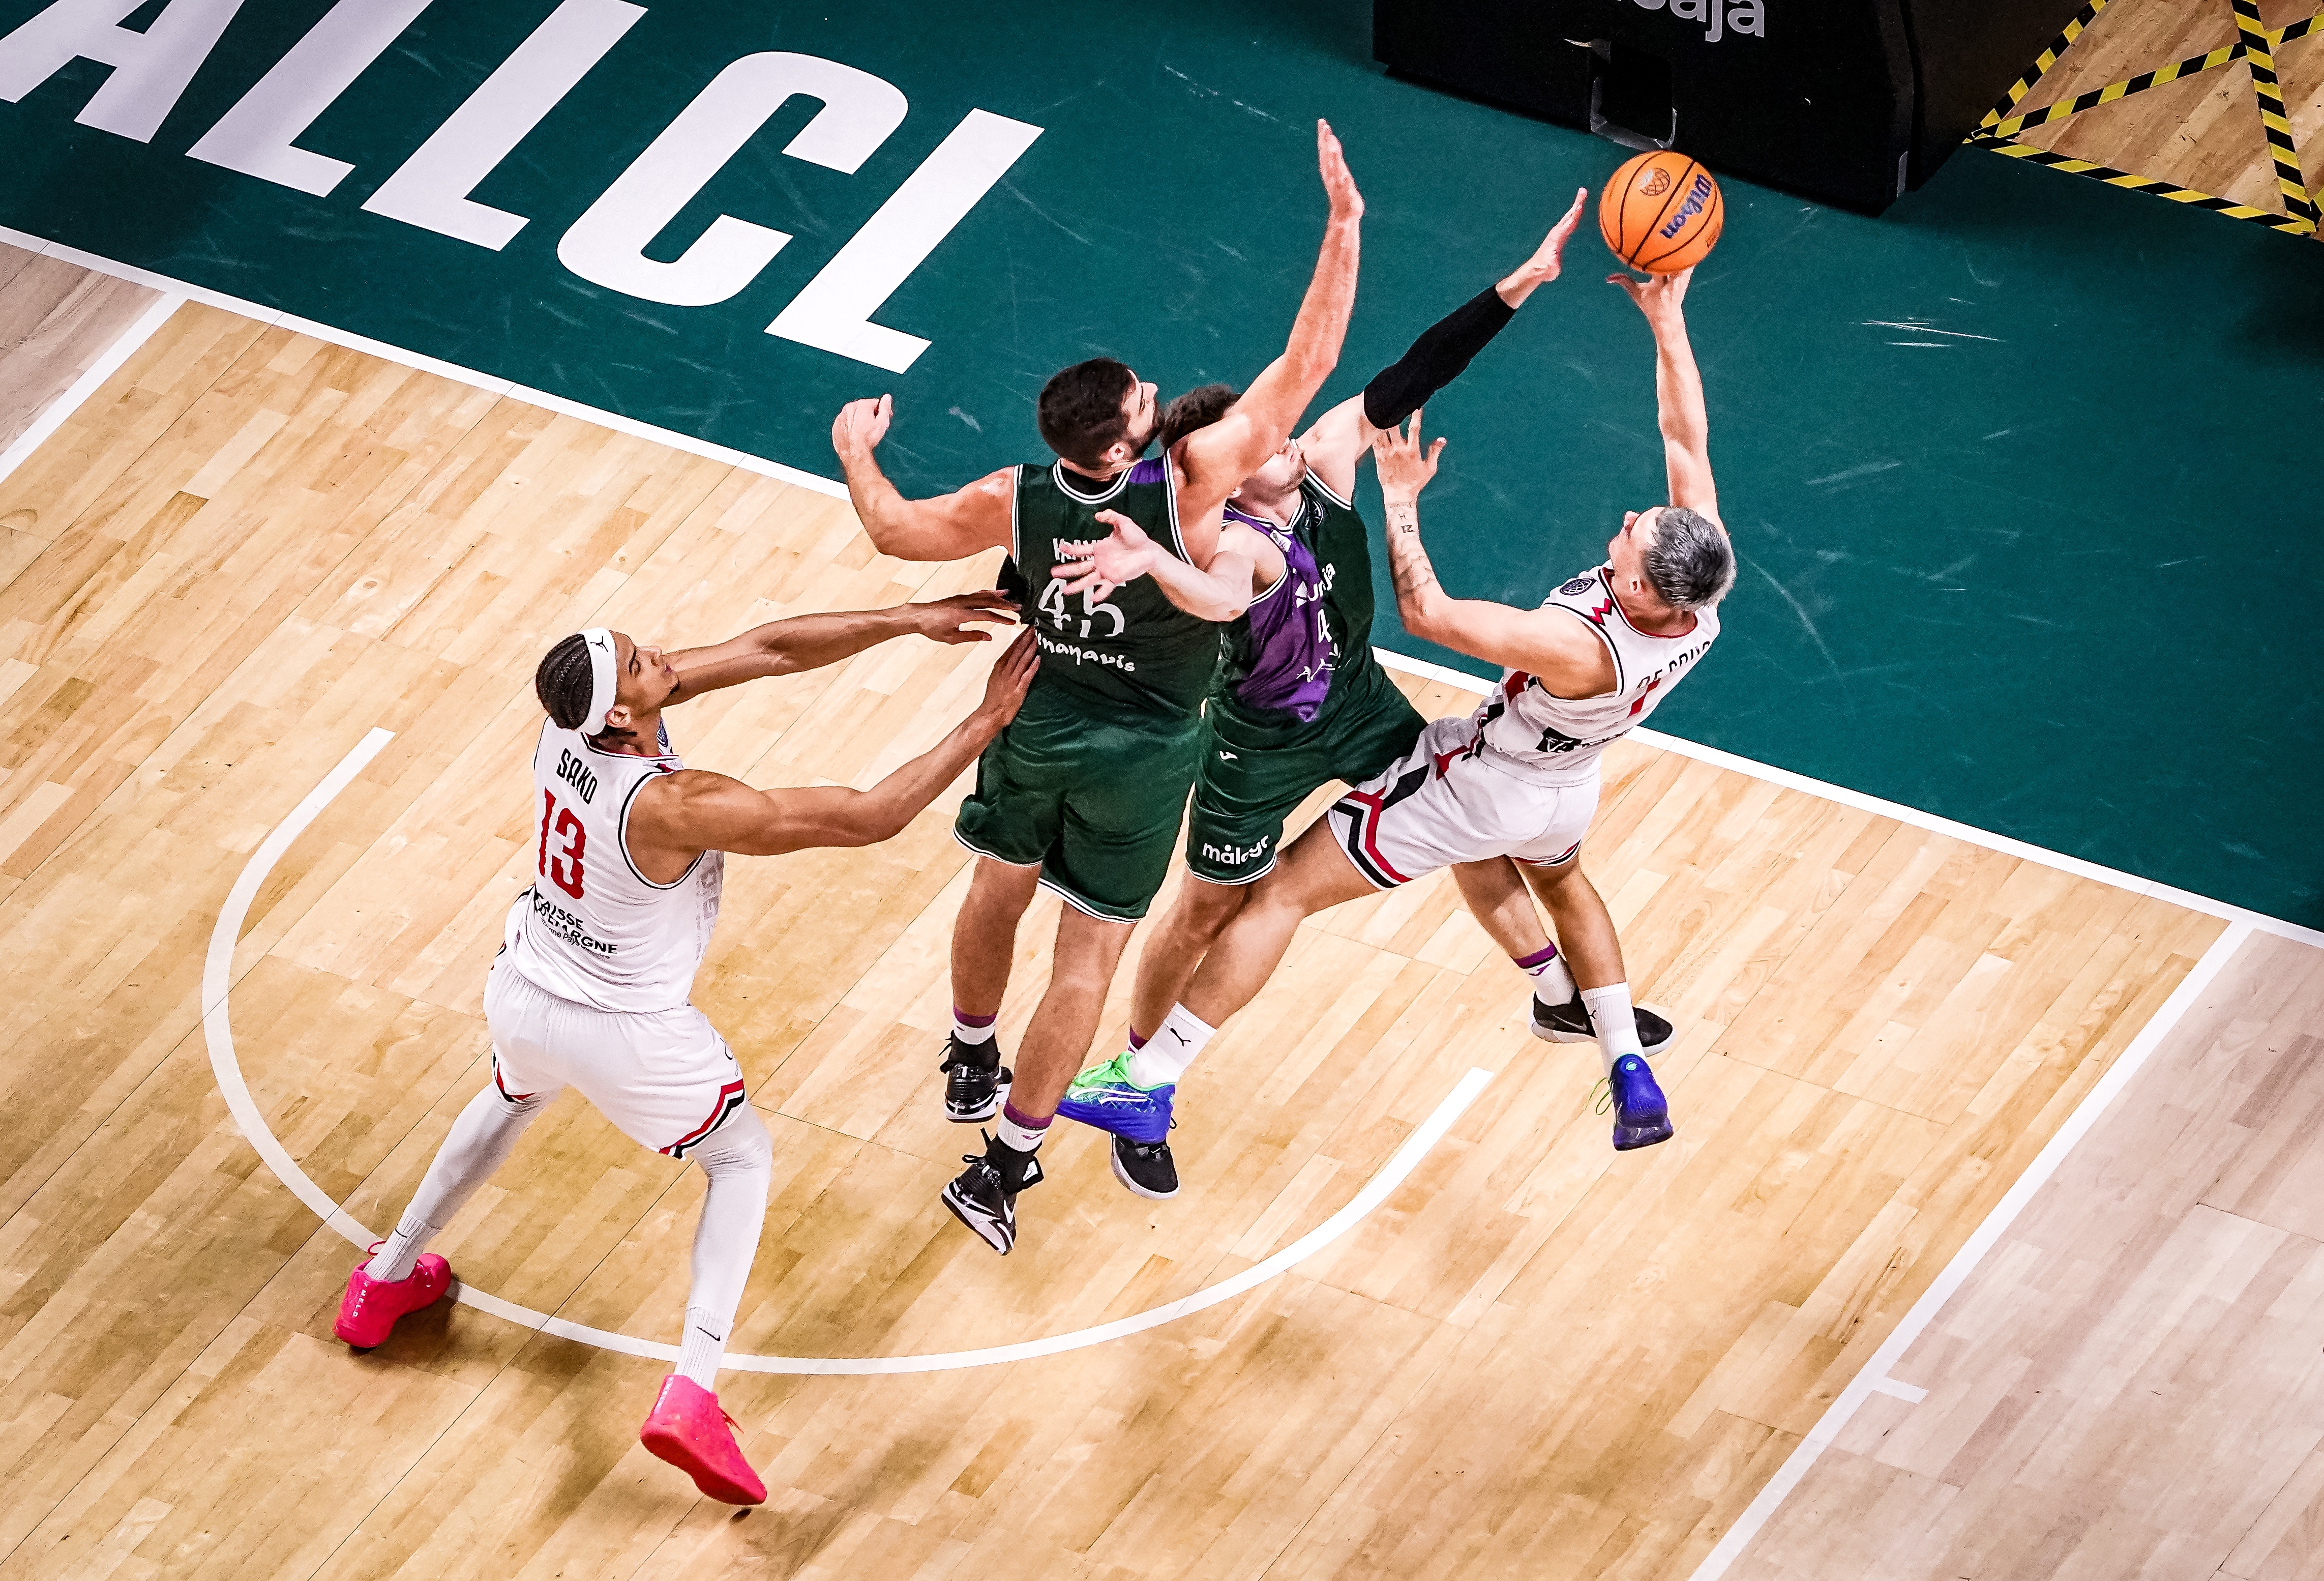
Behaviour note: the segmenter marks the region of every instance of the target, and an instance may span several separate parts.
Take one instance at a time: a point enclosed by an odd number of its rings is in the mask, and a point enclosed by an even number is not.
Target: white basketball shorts
[[[746,1102],[742,1077],[727,1044],[704,1014],[690,1004],[656,1012],[608,1012],[550,994],[512,968],[503,957],[489,975],[484,1006],[493,1041],[494,1080],[503,1096],[513,1102],[552,1096],[571,1085],[625,1134],[650,1149],[681,1160]]]
[[[1351,861],[1375,885],[1385,890],[1408,883],[1452,864],[1505,855],[1531,864],[1559,865],[1573,859],[1596,809],[1600,786],[1594,772],[1582,784],[1546,785],[1495,763],[1489,748],[1480,749],[1474,717],[1458,717],[1433,720],[1409,752],[1383,772],[1351,790],[1326,812],[1330,827]]]

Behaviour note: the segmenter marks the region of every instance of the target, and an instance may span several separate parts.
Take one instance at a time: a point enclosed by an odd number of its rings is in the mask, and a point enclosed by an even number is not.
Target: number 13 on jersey
[[[586,831],[578,817],[568,808],[559,808],[554,791],[543,789],[544,809],[540,827],[538,863],[538,872],[572,899],[582,899],[584,889]],[[553,837],[564,842],[561,849],[552,853],[549,844]]]

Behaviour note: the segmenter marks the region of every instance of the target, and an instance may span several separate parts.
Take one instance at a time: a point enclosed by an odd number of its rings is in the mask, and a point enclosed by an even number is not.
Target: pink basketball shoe
[[[733,1436],[732,1419],[722,1410],[715,1395],[678,1373],[666,1376],[654,1406],[641,1430],[641,1441],[652,1454],[689,1475],[704,1496],[739,1506],[765,1502],[765,1485],[747,1461]]]
[[[334,1334],[353,1347],[368,1350],[385,1342],[399,1318],[431,1305],[445,1294],[452,1280],[447,1259],[430,1253],[420,1255],[411,1274],[400,1281],[374,1280],[365,1270],[380,1245],[376,1243],[351,1271],[334,1325]]]

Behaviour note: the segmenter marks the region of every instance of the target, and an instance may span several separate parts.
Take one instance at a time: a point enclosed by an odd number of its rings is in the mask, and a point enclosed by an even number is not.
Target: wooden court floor
[[[1063,1135],[1006,1261],[963,1234],[935,1201],[972,1133],[939,1117],[945,938],[966,875],[945,802],[883,847],[731,864],[725,912],[696,996],[733,1040],[777,1144],[776,1188],[734,1348],[786,1356],[909,1356],[1029,1341],[1148,1310],[1267,1259],[1346,1205],[1473,1068],[1492,1079],[1401,1187],[1341,1241],[1248,1294],[1129,1338],[1007,1364],[877,1376],[725,1375],[720,1391],[773,1498],[747,1514],[706,1503],[633,1439],[661,1365],[442,1303],[360,1358],[327,1332],[352,1251],[264,1169],[225,1108],[203,1029],[202,957],[229,887],[264,837],[370,730],[396,734],[272,870],[234,957],[228,1010],[244,1073],[275,1138],[362,1223],[391,1220],[486,1065],[478,998],[503,908],[524,881],[530,665],[549,641],[590,623],[686,643],[781,615],[976,587],[994,566],[912,567],[874,555],[843,502],[210,308],[186,304],[0,486],[0,936],[22,963],[0,1063],[0,1576],[1687,1576],[2224,929],[2216,918],[1646,745],[1618,750],[1586,860],[1623,925],[1634,984],[1676,1022],[1674,1143],[1618,1158],[1587,1103],[1595,1055],[1530,1039],[1520,984],[1439,880],[1322,917],[1184,1089],[1179,1201],[1149,1205],[1119,1190],[1091,1133]],[[676,1335],[698,1175],[636,1149],[568,1096],[438,1244],[471,1287],[587,1326],[661,1341]],[[983,653],[895,643],[836,669],[707,698],[672,717],[688,760],[769,783],[865,782],[933,740],[975,697]],[[1013,1048],[1043,978],[1048,901],[1027,925],[1001,1037]],[[2307,1180],[2261,1172],[2220,1204],[2282,1203]],[[1465,709],[1467,692],[1405,677],[1424,710]],[[2249,1082],[2304,1095],[2310,1077],[2249,1066]],[[1120,1035],[1129,965],[1102,1036]]]

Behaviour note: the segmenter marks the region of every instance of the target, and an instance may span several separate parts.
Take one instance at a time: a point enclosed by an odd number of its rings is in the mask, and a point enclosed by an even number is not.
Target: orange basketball
[[[1707,168],[1687,155],[1656,149],[1626,161],[1608,181],[1601,194],[1599,214],[1601,233],[1609,250],[1627,265],[1653,274],[1671,273],[1692,266],[1707,255],[1720,237],[1723,223],[1723,196]]]

